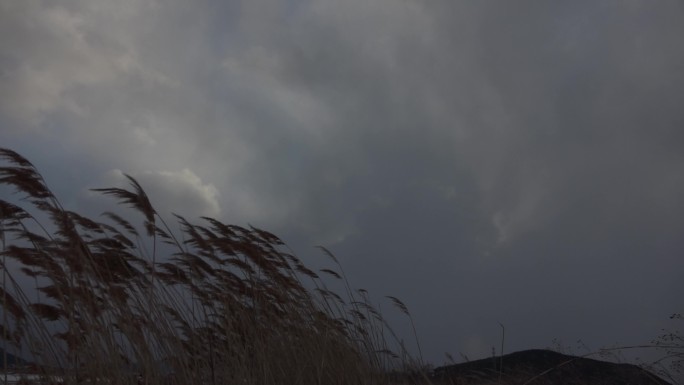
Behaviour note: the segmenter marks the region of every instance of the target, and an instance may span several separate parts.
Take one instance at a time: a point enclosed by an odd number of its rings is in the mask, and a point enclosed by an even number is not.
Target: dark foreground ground
[[[567,355],[548,350],[526,350],[505,355],[502,357],[490,358],[458,364],[440,367],[434,370],[432,381],[436,384],[468,384],[477,385],[481,384],[552,385],[671,385],[670,383],[635,365],[629,364],[619,364],[592,359]]]

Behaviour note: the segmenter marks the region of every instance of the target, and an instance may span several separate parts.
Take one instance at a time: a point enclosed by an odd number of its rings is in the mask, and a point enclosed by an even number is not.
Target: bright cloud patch
[[[213,184],[203,182],[199,176],[188,168],[175,172],[170,171],[146,172],[136,175],[132,175],[142,186],[157,211],[163,215],[174,213],[185,216],[191,220],[195,219],[200,216],[217,217],[221,214],[221,208],[218,200],[220,196],[219,192]],[[127,181],[121,171],[114,170],[109,173],[114,177],[117,185],[125,185]]]

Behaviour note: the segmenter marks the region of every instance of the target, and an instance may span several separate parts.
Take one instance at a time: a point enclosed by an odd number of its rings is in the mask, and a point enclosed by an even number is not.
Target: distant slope
[[[438,384],[497,384],[501,375],[501,384],[523,384],[530,380],[529,385],[650,385],[672,385],[644,369],[632,364],[619,364],[592,359],[567,355],[548,350],[538,350],[534,349],[512,353],[503,356],[503,371],[499,372],[501,357],[483,359],[459,364],[440,367],[434,370],[433,379]]]

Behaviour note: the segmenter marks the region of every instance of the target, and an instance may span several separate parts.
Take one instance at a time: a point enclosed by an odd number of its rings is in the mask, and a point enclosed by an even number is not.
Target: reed
[[[27,358],[32,364],[29,370],[53,380],[60,378],[66,385],[98,380],[116,384],[382,384],[398,379],[387,374],[393,369],[414,365],[420,361],[411,359],[395,338],[387,322],[371,303],[367,292],[352,290],[335,256],[326,249],[321,250],[337,265],[337,270],[325,269],[318,273],[306,267],[277,236],[262,229],[226,224],[212,218],[198,218],[199,224],[175,215],[181,233],[175,234],[154,208],[141,185],[129,175],[130,189],[114,188],[94,189],[141,214],[142,222],[131,222],[125,215],[106,211],[97,221],[64,208],[33,164],[13,150],[0,149],[0,184],[14,188],[21,204],[0,199],[0,227],[2,282],[2,323],[0,335],[5,351]],[[344,282],[343,296],[329,289],[320,272]],[[408,310],[397,298],[391,300],[410,317]],[[401,355],[394,352],[399,345]]]

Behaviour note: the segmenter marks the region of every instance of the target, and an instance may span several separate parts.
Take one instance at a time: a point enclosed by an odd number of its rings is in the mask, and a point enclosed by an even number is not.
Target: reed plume
[[[24,206],[0,198],[0,249],[3,284],[0,294],[3,317],[0,334],[5,352],[28,358],[34,372],[72,384],[98,379],[114,384],[137,384],[139,374],[146,384],[380,384],[389,382],[387,371],[398,364],[386,338],[388,326],[363,291],[353,293],[344,274],[328,268],[320,271],[345,282],[346,300],[328,288],[320,276],[298,259],[276,235],[258,228],[226,224],[212,218],[201,217],[199,224],[175,215],[183,236],[176,236],[155,209],[140,183],[126,174],[130,188],[94,188],[143,216],[140,226],[121,215],[108,210],[98,220],[64,209],[33,164],[11,149],[0,149],[0,183],[12,187]],[[339,266],[338,260],[326,249],[322,249]]]

